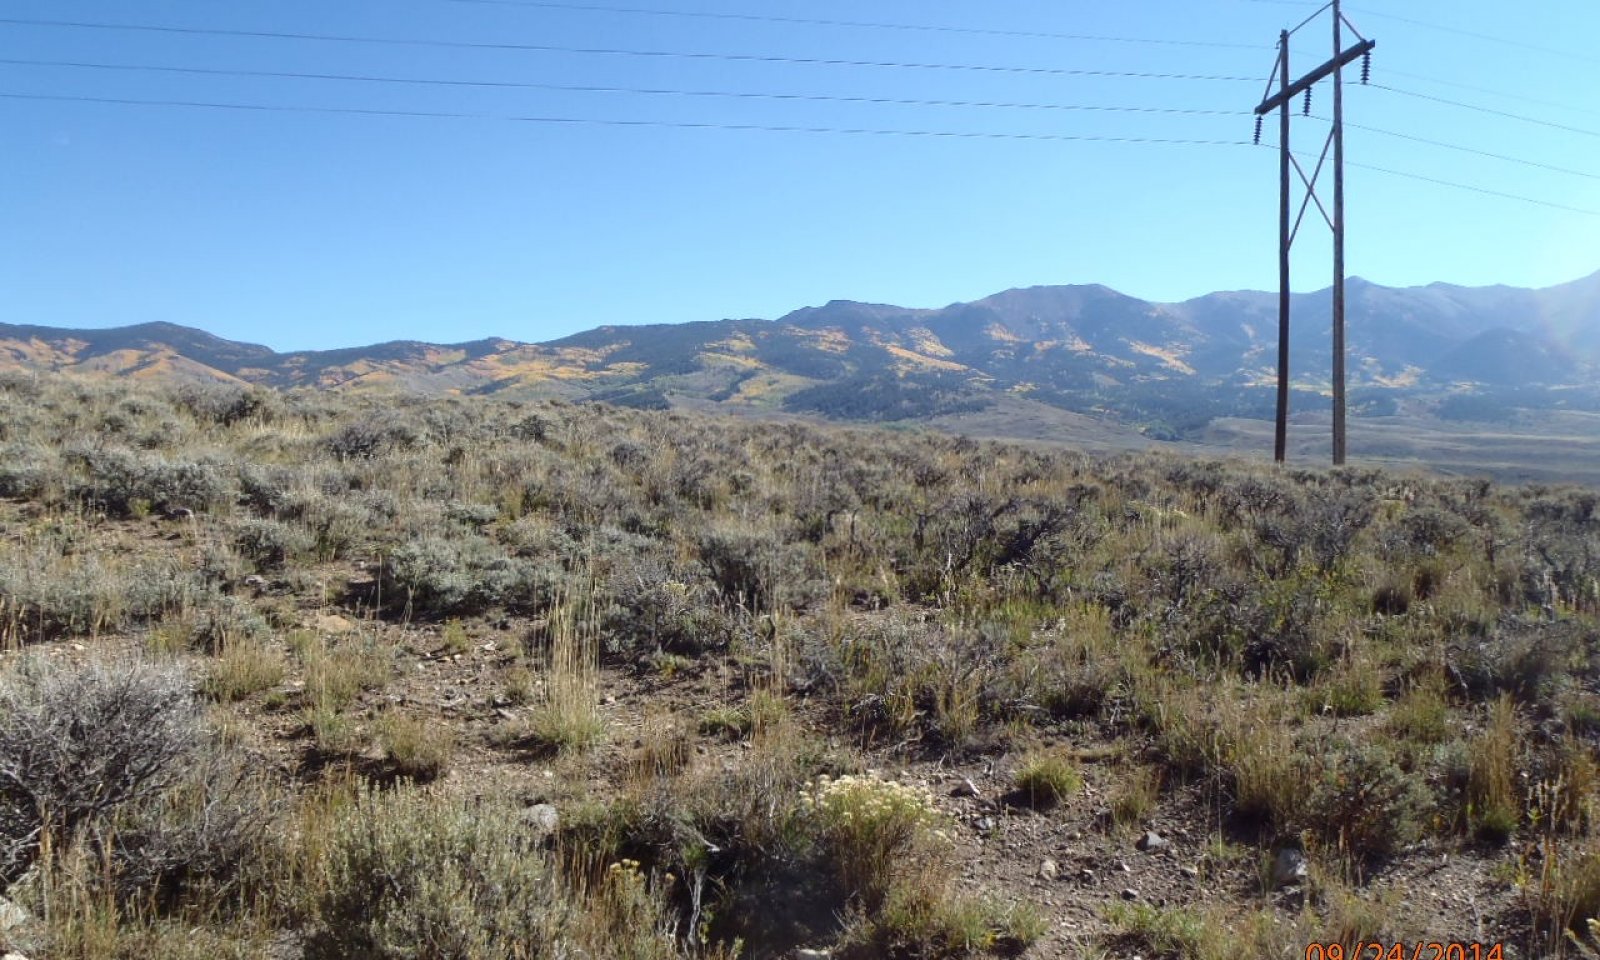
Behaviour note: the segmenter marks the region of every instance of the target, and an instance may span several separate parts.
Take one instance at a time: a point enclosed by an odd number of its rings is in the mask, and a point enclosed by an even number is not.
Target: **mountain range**
[[[494,338],[454,344],[397,341],[337,350],[282,352],[163,322],[92,330],[0,324],[0,369],[50,370],[251,384],[276,388],[399,389],[432,393],[514,393],[650,406],[705,405],[756,412],[785,411],[852,420],[921,420],[993,409],[1047,408],[1119,421],[1160,439],[1194,437],[1218,417],[1270,417],[1275,383],[1277,294],[1223,291],[1178,303],[1150,303],[1095,284],[1015,289],[933,310],[844,301],[796,310],[781,318],[602,327],[540,344]],[[1600,409],[1600,272],[1550,289],[1429,285],[1391,289],[1353,278],[1347,282],[1348,365],[1354,414],[1392,415],[1400,404],[1419,400],[1445,416],[1492,419],[1526,408]],[[1330,297],[1325,291],[1292,297],[1291,370],[1297,409],[1325,408],[1330,366]]]

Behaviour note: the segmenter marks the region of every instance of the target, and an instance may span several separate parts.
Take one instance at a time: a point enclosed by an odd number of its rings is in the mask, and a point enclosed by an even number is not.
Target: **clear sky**
[[[839,298],[933,307],[1030,284],[1101,283],[1150,300],[1177,300],[1219,289],[1276,289],[1277,159],[1270,146],[1110,142],[1092,138],[1249,142],[1279,33],[1318,8],[1286,0],[857,0],[570,0],[0,0],[0,145],[0,321],[92,327],[165,320],[283,349],[353,346],[386,339],[550,339],[599,325],[765,317]],[[1376,282],[1552,285],[1600,270],[1599,4],[1591,0],[1359,0],[1346,15],[1377,47],[1370,88],[1347,73],[1348,160],[1578,209],[1559,209],[1354,167],[1348,172],[1349,272]],[[1322,289],[1331,275],[1325,229],[1311,212],[1295,251],[1296,289]],[[1291,67],[1296,76],[1331,55],[1331,23],[1325,14],[1294,36]],[[1333,98],[1326,82],[1315,91],[1311,119],[1295,113],[1294,144],[1315,157]],[[972,137],[729,129],[742,126],[980,134]],[[269,110],[94,103],[91,98],[289,108]],[[242,72],[444,81],[405,83],[236,74]],[[96,29],[81,23],[178,27],[202,32]],[[1519,163],[1403,138],[1398,134],[1506,156]],[[245,36],[240,32],[335,36],[343,40]],[[979,101],[988,107],[863,101]],[[1088,71],[1214,78],[1194,79],[1093,75]],[[106,65],[222,72],[128,71]]]

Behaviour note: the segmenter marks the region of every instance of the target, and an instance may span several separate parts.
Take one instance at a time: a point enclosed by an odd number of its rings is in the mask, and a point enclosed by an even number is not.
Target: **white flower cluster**
[[[817,814],[831,825],[901,825],[909,826],[932,823],[938,815],[930,797],[924,792],[913,787],[872,775],[862,776],[847,775],[839,778],[819,777],[813,785],[800,790],[801,809]]]

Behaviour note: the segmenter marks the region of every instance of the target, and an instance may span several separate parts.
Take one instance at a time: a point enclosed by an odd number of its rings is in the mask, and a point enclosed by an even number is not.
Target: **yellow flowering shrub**
[[[925,791],[872,775],[863,776],[821,777],[801,792],[800,805],[833,864],[843,888],[872,909],[881,903],[898,868],[910,862],[909,854],[919,847],[948,841],[948,836],[940,827],[944,820]]]

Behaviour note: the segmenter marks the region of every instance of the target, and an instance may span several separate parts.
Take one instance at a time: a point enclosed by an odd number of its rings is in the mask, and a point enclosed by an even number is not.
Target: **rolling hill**
[[[429,393],[514,393],[654,407],[687,405],[756,413],[788,412],[859,421],[937,421],[985,414],[1025,419],[1042,411],[1088,416],[1158,440],[1206,439],[1214,422],[1272,415],[1278,297],[1253,291],[1218,292],[1179,303],[1151,303],[1096,284],[1012,289],[978,300],[931,310],[839,300],[771,320],[739,319],[672,325],[605,326],[544,344],[494,338],[454,344],[396,341],[347,349],[282,353],[163,322],[95,330],[0,324],[0,368],[210,381],[277,388],[396,389]],[[1568,284],[1539,290],[1437,284],[1396,290],[1353,278],[1347,283],[1352,414],[1374,418],[1422,409],[1445,420],[1499,421],[1529,410],[1600,411],[1600,273]],[[1292,369],[1296,411],[1322,410],[1328,388],[1330,304],[1326,291],[1293,297]]]

